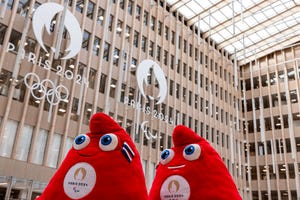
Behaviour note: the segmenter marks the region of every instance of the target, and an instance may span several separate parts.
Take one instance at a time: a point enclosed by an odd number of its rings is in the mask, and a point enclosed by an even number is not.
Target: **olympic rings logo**
[[[68,90],[65,86],[61,85],[56,86],[54,82],[49,79],[45,79],[41,81],[39,77],[35,73],[31,72],[31,73],[26,74],[24,78],[24,82],[26,86],[30,91],[31,95],[38,100],[41,100],[45,98],[51,105],[57,105],[62,101],[67,101],[69,95],[69,91]],[[33,78],[33,83],[31,86],[28,81],[30,80],[30,76],[34,77]],[[47,90],[46,85],[51,89]],[[65,92],[65,95],[61,95],[62,92]]]

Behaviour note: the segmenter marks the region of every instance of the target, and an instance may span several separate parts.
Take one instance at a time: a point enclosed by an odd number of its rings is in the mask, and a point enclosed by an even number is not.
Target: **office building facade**
[[[163,1],[130,0],[84,1],[67,0],[51,1],[9,0],[0,4],[0,161],[0,198],[6,197],[32,199],[42,191],[72,145],[73,139],[79,134],[89,132],[89,119],[94,112],[104,112],[111,116],[130,134],[140,153],[148,189],[155,175],[155,169],[163,149],[172,147],[172,131],[177,124],[184,124],[209,141],[219,153],[233,177],[243,199],[299,199],[299,133],[297,133],[299,82],[297,59],[298,45],[291,47],[240,66],[224,49],[218,49],[214,41],[203,36],[196,26],[187,24],[184,17],[178,11],[172,11],[167,3]],[[45,6],[45,16],[51,16],[49,24],[47,20],[38,23],[39,16],[36,11],[41,10],[41,6]],[[139,68],[148,65],[149,69],[147,74],[140,73]],[[72,19],[73,27],[67,24]],[[81,31],[75,31],[79,26]],[[283,75],[289,78],[279,78]]]

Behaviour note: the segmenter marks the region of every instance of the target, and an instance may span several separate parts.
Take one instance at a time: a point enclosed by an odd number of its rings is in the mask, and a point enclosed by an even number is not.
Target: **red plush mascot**
[[[142,169],[140,157],[136,148],[130,137],[123,128],[118,125],[111,117],[101,113],[95,113],[90,120],[90,133],[78,135],[75,139],[72,148],[40,197],[36,198],[39,200],[73,200],[75,199],[86,200],[146,200],[148,196],[145,183],[144,175]]]
[[[218,154],[210,145],[207,141],[185,126],[180,125],[174,128],[173,137],[174,147],[171,149],[167,149],[162,152],[160,164],[159,163],[149,196],[149,200],[230,200],[242,200],[232,178],[222,160]]]

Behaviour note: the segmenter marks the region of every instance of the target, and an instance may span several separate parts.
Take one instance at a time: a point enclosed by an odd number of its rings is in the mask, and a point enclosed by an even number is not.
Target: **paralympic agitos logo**
[[[56,3],[52,3],[51,2],[40,5],[34,13],[32,20],[33,31],[38,42],[45,51],[48,52],[43,42],[43,41],[42,37],[44,26],[49,35],[51,33],[50,28],[51,30],[51,23],[56,14],[57,14],[63,11],[64,7],[63,6]],[[77,20],[73,14],[68,10],[66,10],[66,13],[64,22],[64,26],[68,32],[70,37],[69,47],[65,50],[69,53],[61,59],[69,59],[73,57],[78,54],[81,48],[82,40],[82,32],[79,24]],[[53,47],[51,47],[51,50],[55,52],[60,50]]]

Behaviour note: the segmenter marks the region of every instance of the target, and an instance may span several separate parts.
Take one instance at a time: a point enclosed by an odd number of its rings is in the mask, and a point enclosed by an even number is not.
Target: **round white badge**
[[[64,190],[67,196],[73,199],[79,199],[84,197],[90,193],[93,189],[95,185],[96,181],[96,173],[94,169],[90,164],[83,162],[79,163],[78,163],[69,169],[64,179],[64,183],[63,184]]]
[[[160,192],[160,196],[162,200],[175,200],[173,199],[180,200],[188,200],[190,196],[190,188],[189,184],[186,180],[186,179],[181,176],[177,175],[172,175],[166,179],[162,185]]]

